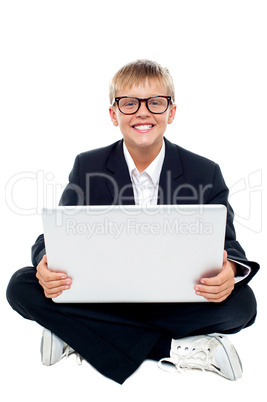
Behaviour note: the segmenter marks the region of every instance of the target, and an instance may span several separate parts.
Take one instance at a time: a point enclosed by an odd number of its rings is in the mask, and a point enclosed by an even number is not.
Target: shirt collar
[[[146,174],[148,174],[152,181],[154,185],[158,184],[159,183],[159,179],[165,155],[165,143],[163,140],[163,144],[161,149],[159,153],[155,159],[152,162],[145,170]],[[133,175],[134,174],[140,174],[137,169],[133,160],[124,142],[123,143],[123,150],[125,158],[128,168],[131,179],[132,181]]]

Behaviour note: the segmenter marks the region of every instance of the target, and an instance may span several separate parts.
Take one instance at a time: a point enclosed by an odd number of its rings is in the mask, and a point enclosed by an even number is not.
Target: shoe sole
[[[43,331],[42,344],[42,364],[47,366],[51,366],[52,346],[53,341],[52,338],[53,334],[49,331],[45,330]]]
[[[241,361],[237,352],[233,345],[228,339],[227,337],[221,334],[216,333],[214,334],[209,334],[208,336],[212,338],[216,338],[216,339],[222,346],[227,354],[230,371],[232,372],[232,376],[231,380],[236,380],[242,377],[242,373],[243,373]],[[224,377],[228,378],[230,377],[226,376]],[[220,374],[223,375],[223,373]]]

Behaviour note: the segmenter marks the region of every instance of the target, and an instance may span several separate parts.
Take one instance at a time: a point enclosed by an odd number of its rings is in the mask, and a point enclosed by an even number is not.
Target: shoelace
[[[63,354],[62,355],[60,360],[64,358],[64,357],[68,358],[70,354],[71,354],[75,353],[76,355],[76,361],[78,365],[82,365],[82,360],[83,360],[81,356],[82,355],[80,355],[74,351],[75,350],[71,348],[71,347],[67,345],[65,349]]]
[[[158,363],[158,366],[163,370],[167,372],[172,372],[173,370],[166,367],[163,363],[172,363],[175,367],[175,371],[180,372],[178,373],[183,373],[187,370],[191,370],[193,368],[197,368],[202,370],[202,372],[206,372],[205,371],[204,367],[207,366],[210,355],[210,349],[199,348],[198,349],[194,349],[185,354],[174,353],[175,357],[165,358],[161,359]],[[191,360],[194,356],[198,355],[197,359],[203,361],[202,365]]]

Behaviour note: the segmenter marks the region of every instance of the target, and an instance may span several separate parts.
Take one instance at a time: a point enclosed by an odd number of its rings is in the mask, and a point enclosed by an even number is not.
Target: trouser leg
[[[33,320],[52,331],[69,345],[101,373],[119,383],[123,383],[139,366],[160,336],[160,332],[146,325],[138,322],[135,318],[134,308],[127,310],[126,305],[100,304],[58,304],[45,297],[44,293],[35,276],[35,271],[31,266],[17,271],[11,278],[7,291],[7,298],[12,308],[25,318]]]
[[[155,357],[155,345],[160,345],[162,351],[156,350],[158,358],[166,356],[165,351],[171,338],[179,338],[191,335],[215,332],[234,333],[253,323],[256,315],[256,302],[253,294],[248,286],[241,287],[233,292],[226,301],[218,304],[214,303],[185,303],[109,304],[58,304],[45,297],[42,289],[35,276],[35,271],[31,266],[18,271],[13,275],[7,290],[7,297],[12,307],[20,314],[26,318],[34,320],[44,327],[49,329],[61,338],[104,375],[120,383],[125,381],[149,355],[152,350]],[[164,356],[160,355],[164,349]]]
[[[199,303],[175,303],[166,305],[162,304],[157,304],[157,308],[153,315],[149,313],[146,318],[146,322],[156,328],[161,330],[166,334],[170,334],[173,338],[177,338],[201,334],[206,334],[214,332],[219,332],[227,334],[232,334],[238,332],[244,328],[253,324],[256,318],[257,310],[256,300],[254,294],[249,286],[241,286],[235,288],[229,297],[224,301],[220,303],[205,302]]]

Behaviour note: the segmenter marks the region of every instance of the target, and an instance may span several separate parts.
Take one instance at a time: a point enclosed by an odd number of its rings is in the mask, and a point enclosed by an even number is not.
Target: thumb
[[[228,251],[224,250],[223,257],[223,265],[227,260],[227,252]]]

